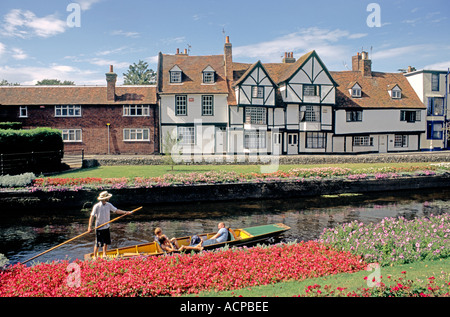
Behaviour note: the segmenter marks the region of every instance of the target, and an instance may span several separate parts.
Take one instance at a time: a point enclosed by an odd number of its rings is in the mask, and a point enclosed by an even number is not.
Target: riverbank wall
[[[346,178],[331,178],[294,180],[247,182],[241,183],[206,184],[180,185],[146,188],[104,188],[113,194],[113,203],[117,206],[134,206],[158,204],[178,204],[200,202],[231,201],[261,199],[276,199],[299,198],[327,195],[333,195],[353,193],[374,193],[411,190],[416,191],[434,189],[441,189],[450,187],[450,173],[426,176],[403,176],[392,178],[377,179],[373,178],[350,180]],[[100,189],[79,189],[77,190],[49,191],[38,191],[30,192],[26,190],[6,191],[0,191],[0,204],[3,211],[32,210],[40,211],[60,209],[82,209],[91,208],[96,201]]]

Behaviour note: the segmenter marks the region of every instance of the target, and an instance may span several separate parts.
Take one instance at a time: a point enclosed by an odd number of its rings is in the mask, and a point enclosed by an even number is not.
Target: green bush
[[[9,129],[18,130],[22,129],[22,123],[20,122],[0,122],[0,129]]]
[[[8,175],[0,176],[0,187],[24,187],[31,184],[36,177],[33,173],[22,173],[24,174],[16,175],[12,175],[14,176]]]
[[[37,129],[23,130],[14,130],[10,129],[4,130],[0,130],[0,146],[2,154],[9,153],[24,153],[33,152],[56,151],[63,150],[63,142],[60,130],[48,128],[35,128]]]

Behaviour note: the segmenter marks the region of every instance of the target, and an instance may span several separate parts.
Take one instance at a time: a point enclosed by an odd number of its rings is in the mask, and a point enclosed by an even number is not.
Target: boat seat
[[[227,241],[232,241],[237,240],[237,238],[234,232],[231,228],[227,228],[228,230],[228,237]]]

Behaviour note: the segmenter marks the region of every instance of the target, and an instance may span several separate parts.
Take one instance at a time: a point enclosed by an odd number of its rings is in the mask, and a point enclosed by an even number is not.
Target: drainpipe
[[[110,153],[110,123],[105,124],[107,125],[107,137],[108,143],[107,141],[108,145],[108,156]]]
[[[450,73],[450,69],[449,67],[445,78],[445,89],[444,108],[444,149],[447,149],[448,143],[447,139],[448,137],[447,117],[448,105],[448,88],[449,90],[448,82],[448,78]]]

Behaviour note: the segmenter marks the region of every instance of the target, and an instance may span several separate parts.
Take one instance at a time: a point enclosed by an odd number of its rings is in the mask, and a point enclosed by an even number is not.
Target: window
[[[215,72],[209,71],[204,71],[203,74],[203,83],[207,84],[211,84],[215,83]]]
[[[263,107],[246,107],[245,110],[245,122],[251,124],[266,124],[266,115],[267,109]]]
[[[361,88],[356,86],[354,86],[351,90],[351,96],[357,98],[361,97]]]
[[[244,137],[244,147],[247,149],[256,149],[265,148],[266,146],[266,131],[246,131]]]
[[[307,132],[306,135],[306,147],[309,148],[325,148],[326,140],[326,134],[322,132]]]
[[[80,129],[63,129],[62,132],[62,136],[63,142],[82,142],[82,130]]]
[[[195,128],[193,127],[178,127],[177,130],[177,141],[178,139],[180,145],[191,145],[195,144]]]
[[[354,136],[353,139],[353,146],[373,146],[373,137],[365,136]]]
[[[202,98],[202,116],[212,116],[214,115],[213,106],[213,95],[203,95]]]
[[[427,122],[427,139],[432,140],[442,140],[443,138],[443,122],[436,122],[431,121]]]
[[[439,74],[437,73],[432,73],[431,84],[432,91],[439,91]]]
[[[300,111],[300,121],[307,122],[320,122],[320,106],[306,105],[308,106],[305,106],[303,111]]]
[[[394,143],[394,147],[407,147],[408,145],[408,135],[395,135]]]
[[[60,106],[55,106],[55,117],[77,117],[81,116],[81,106],[79,105],[62,105]]]
[[[186,116],[187,114],[187,96],[185,95],[176,95],[175,98],[175,115],[180,116]]]
[[[123,108],[123,116],[149,116],[149,105],[124,105]]]
[[[402,93],[402,91],[398,89],[395,89],[391,90],[391,98],[394,99],[401,99]]]
[[[420,110],[416,110],[412,111],[401,110],[400,113],[400,121],[404,121],[408,122],[413,123],[417,121],[421,121],[421,115]]]
[[[349,122],[361,122],[362,120],[362,111],[360,110],[358,111],[346,111],[346,121]]]
[[[150,141],[149,136],[149,129],[139,128],[130,128],[128,129],[124,129],[123,132],[123,140],[126,141]]]
[[[320,86],[318,85],[305,85],[307,84],[303,85],[303,96],[319,96],[320,94]]]
[[[28,117],[27,110],[27,106],[20,106],[19,111],[19,117],[24,118]]]
[[[182,81],[182,72],[180,71],[170,71],[170,83],[181,83]]]
[[[428,98],[427,115],[430,116],[440,116],[444,115],[444,98],[438,97],[430,97]]]
[[[263,98],[264,96],[264,87],[256,86],[252,86],[252,97],[255,98]]]

